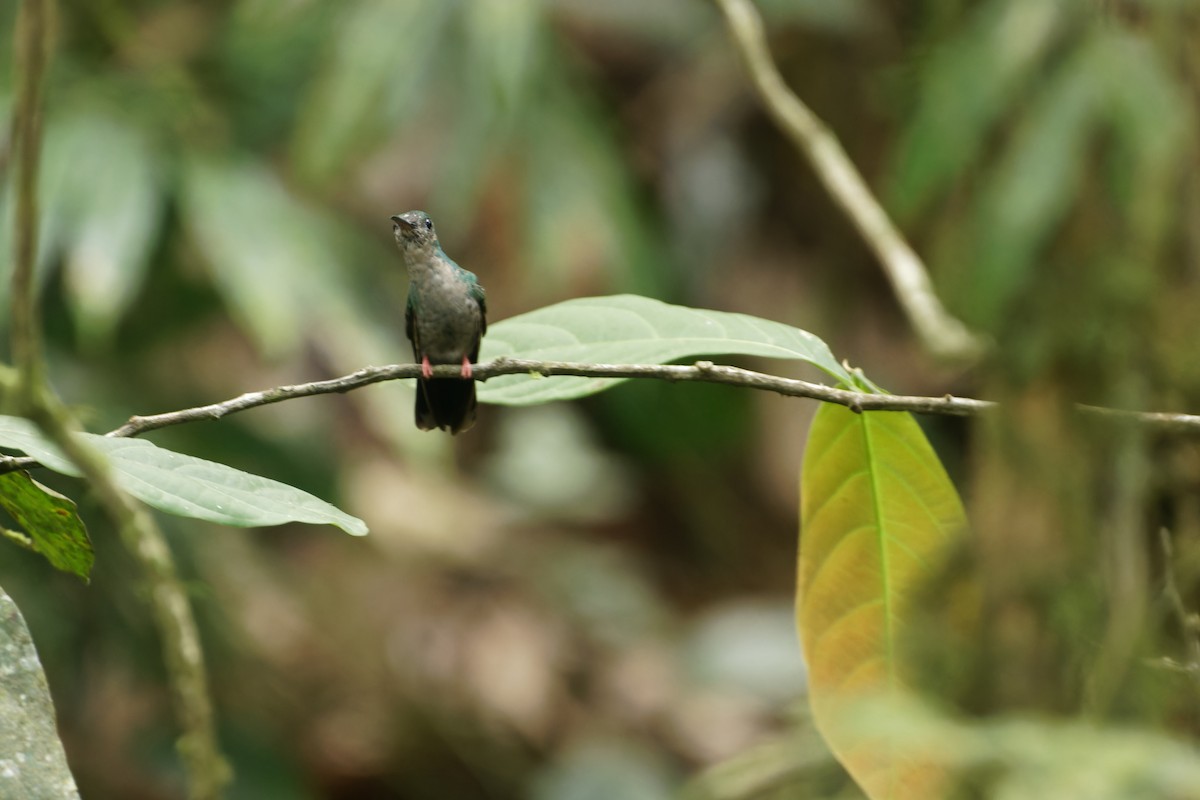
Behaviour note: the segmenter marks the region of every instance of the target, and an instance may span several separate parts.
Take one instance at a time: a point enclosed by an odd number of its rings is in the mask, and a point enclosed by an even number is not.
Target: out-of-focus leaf
[[[427,91],[435,72],[440,43],[445,41],[444,26],[457,4],[438,0],[410,0],[402,3],[391,0],[363,0],[343,4],[345,11],[330,40],[328,61],[316,83],[313,97],[305,104],[295,148],[296,160],[304,173],[321,182],[345,164],[347,157],[384,133]]]
[[[1183,150],[1195,137],[1196,115],[1186,90],[1167,69],[1158,54],[1139,36],[1120,30],[1104,31],[1094,52],[1093,65],[1107,86],[1106,110],[1121,154],[1122,185],[1115,187],[1120,196],[1128,198],[1127,211],[1134,224],[1134,249],[1154,245],[1177,199],[1167,184],[1175,179]],[[1132,260],[1143,261],[1151,256],[1143,249],[1130,251]]]
[[[668,770],[651,751],[613,742],[595,741],[577,747],[535,777],[530,797],[534,800],[606,800],[611,797],[626,800],[665,800],[676,796],[675,786]]]
[[[643,0],[607,0],[601,3],[590,0],[546,0],[554,9],[557,14],[587,28],[606,32],[621,41],[639,39],[660,42],[665,46],[678,47],[702,47],[707,40],[704,34],[709,30],[714,19],[713,11],[688,0],[656,0],[648,3]]]
[[[469,219],[479,198],[479,189],[488,182],[493,168],[510,148],[515,131],[519,142],[525,140],[530,115],[542,99],[530,90],[530,80],[541,70],[546,48],[542,20],[544,0],[481,0],[460,6],[465,45],[462,49],[462,62],[452,69],[460,78],[460,85],[445,100],[453,100],[456,119],[451,132],[453,140],[445,149],[454,156],[441,160],[429,203],[441,218]]]
[[[295,487],[219,464],[166,450],[144,440],[109,437],[80,433],[81,439],[107,457],[115,480],[129,494],[158,509],[169,513],[240,527],[271,526],[293,521],[334,525],[353,535],[365,535],[368,530],[362,521]],[[79,473],[72,463],[28,421],[20,418],[0,416],[0,445],[27,453],[51,470],[78,477]]]
[[[156,154],[143,134],[113,118],[96,116],[80,120],[73,127],[70,171],[72,175],[70,195],[63,198],[72,210],[66,233],[65,280],[69,298],[78,317],[83,342],[106,338],[129,306],[144,278],[153,238],[159,226],[162,202]]]
[[[1142,798],[1182,799],[1200,797],[1200,753],[1194,745],[1159,732],[1092,720],[1054,720],[995,715],[984,721],[955,719],[911,698],[865,700],[848,711],[844,723],[847,728],[881,746],[894,745],[898,754],[916,759],[935,759],[940,765],[961,773],[973,771],[972,790],[963,796],[1012,799],[1023,798],[1053,798],[1057,800],[1134,800]]]
[[[735,690],[756,696],[776,707],[781,707],[800,696],[806,684],[805,669],[796,641],[794,611],[790,602],[769,603],[744,601],[717,606],[698,621],[687,643],[686,653],[690,674],[699,681],[723,691]]]
[[[33,550],[41,554],[56,568],[87,580],[94,562],[94,552],[84,524],[78,515],[73,501],[36,482],[26,472],[20,471],[0,475],[0,505],[21,527],[28,537]]]
[[[313,315],[320,312],[321,291],[333,289],[340,258],[331,244],[332,231],[326,220],[294,198],[276,177],[258,163],[195,159],[184,170],[183,198],[186,216],[196,246],[204,253],[217,283],[241,325],[253,335],[264,352],[272,357],[290,354],[300,345]]]
[[[1142,38],[1121,30],[1100,33],[1092,64],[1105,80],[1108,88],[1108,110],[1114,126],[1127,140],[1129,148],[1145,152],[1148,160],[1155,162],[1165,161],[1176,155],[1195,123],[1195,112],[1178,80],[1166,70],[1159,54]]]
[[[528,168],[524,183],[532,188],[525,197],[527,208],[525,244],[527,289],[535,298],[540,294],[559,296],[572,285],[606,286],[653,295],[661,293],[667,280],[662,266],[670,261],[634,199],[637,195],[624,160],[615,147],[603,117],[586,102],[565,63],[558,73],[545,76],[546,86],[537,86],[542,102],[526,110],[522,120],[523,159]]]
[[[79,796],[57,732],[54,708],[38,655],[19,609],[10,597],[0,588],[0,796],[9,800],[76,800]]]
[[[1062,221],[1078,192],[1088,158],[1087,143],[1104,89],[1103,73],[1097,72],[1092,49],[1082,48],[1049,80],[1026,115],[988,185],[977,212],[975,255],[969,286],[968,313],[972,320],[986,329],[993,329],[1014,295],[1032,273],[1038,255]]]
[[[834,358],[825,344],[813,334],[787,325],[742,314],[688,308],[634,295],[573,299],[501,321],[490,327],[481,351],[481,361],[499,357],[615,364],[660,364],[687,357],[711,354],[737,354],[802,360],[812,364],[845,384],[854,384],[852,376]],[[575,398],[598,392],[621,381],[616,379],[511,375],[491,380],[479,388],[479,400],[506,405],[524,405]]]
[[[921,68],[918,108],[901,140],[888,192],[889,205],[900,217],[910,217],[920,212],[936,193],[979,156],[992,125],[1005,116],[1019,90],[1028,83],[1068,17],[1070,5],[1039,0],[994,0],[979,7],[969,29],[936,52]]]
[[[71,166],[74,148],[79,144],[72,132],[70,122],[53,117],[46,125],[37,180],[37,192],[41,211],[38,222],[38,240],[35,276],[39,286],[44,283],[49,273],[49,267],[61,250],[65,236],[69,233],[69,222],[72,211],[71,184]],[[7,180],[0,195],[0,252],[8,259],[14,251],[15,199],[15,181]],[[3,279],[0,283],[0,316],[7,316],[9,303],[9,281]],[[10,113],[11,98],[4,94],[0,99],[0,108]]]
[[[594,523],[622,519],[629,511],[634,497],[628,468],[598,442],[579,408],[563,404],[541,406],[503,415],[499,420],[491,457],[485,471],[497,489],[519,502],[521,506],[555,520],[565,520],[575,523]],[[545,458],[547,451],[558,454],[552,461]]]
[[[47,126],[38,181],[40,208],[37,274],[39,283],[44,282],[59,255],[64,256],[66,289],[84,341],[92,344],[107,337],[133,299],[144,278],[154,235],[159,227],[162,204],[156,154],[143,132],[105,112],[93,112],[52,117]],[[12,253],[13,199],[11,182],[0,203],[0,252]],[[0,302],[7,313],[7,281],[0,288]]]
[[[612,546],[583,542],[556,545],[551,557],[540,565],[537,581],[548,602],[560,612],[584,636],[609,648],[624,648],[660,635],[670,618],[667,603],[641,565],[625,551]]]
[[[784,734],[761,741],[705,769],[693,777],[680,795],[679,800],[789,800],[796,798],[836,798],[840,800],[853,800],[857,795],[844,791],[831,796],[829,775],[842,775],[843,771],[820,736],[806,718],[801,724],[792,727]]]
[[[532,59],[538,53],[534,45],[544,6],[543,0],[476,0],[464,8],[467,39],[466,53],[477,65],[472,72],[486,77],[494,91],[500,95],[502,105],[511,107],[524,90]]]
[[[965,531],[966,521],[962,504],[942,465],[911,415],[893,412],[854,413],[840,406],[823,404],[813,422],[805,454],[801,482],[801,540],[798,571],[797,622],[809,670],[809,694],[815,722],[841,762],[871,798],[933,798],[943,779],[939,769],[895,754],[887,744],[856,738],[838,723],[847,705],[864,696],[903,692],[907,682],[901,654],[911,603]]]
[[[800,24],[814,29],[843,34],[847,34],[867,29],[875,14],[874,10],[866,0],[841,0],[832,4],[824,0],[759,0],[758,4],[768,25],[789,22]]]

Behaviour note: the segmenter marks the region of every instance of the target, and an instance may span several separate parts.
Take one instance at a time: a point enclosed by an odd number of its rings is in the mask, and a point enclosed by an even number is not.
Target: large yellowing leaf
[[[839,725],[840,713],[864,698],[905,692],[907,681],[902,655],[911,605],[926,580],[936,573],[966,526],[962,503],[939,460],[911,415],[895,412],[854,413],[841,406],[824,404],[815,417],[807,444],[801,479],[801,536],[796,618],[809,669],[810,700],[816,725],[840,761],[872,800],[928,800],[941,796],[943,777],[939,768],[893,754],[874,737],[864,741],[852,726]]]

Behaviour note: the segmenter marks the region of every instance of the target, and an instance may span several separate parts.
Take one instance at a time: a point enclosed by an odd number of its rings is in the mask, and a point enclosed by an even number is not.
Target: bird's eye
[[[433,224],[431,219],[427,217],[424,221],[425,228],[431,231],[433,228]]]

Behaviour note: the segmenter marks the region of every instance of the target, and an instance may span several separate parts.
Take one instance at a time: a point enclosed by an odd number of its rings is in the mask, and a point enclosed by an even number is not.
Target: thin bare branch
[[[614,365],[499,358],[474,366],[475,379],[483,381],[504,375],[527,374],[605,378],[647,378],[676,382],[695,381],[726,384],[774,392],[785,396],[809,398],[844,405],[857,411],[876,410],[896,410],[957,415],[975,414],[991,406],[989,402],[957,397],[910,397],[864,393],[702,361],[692,365]],[[230,414],[299,397],[345,392],[383,381],[417,378],[422,372],[418,363],[365,368],[343,377],[246,393],[222,402],[153,415],[132,417],[128,422],[106,435],[117,437],[130,437],[168,426],[197,421],[219,419]],[[450,364],[433,367],[437,377],[459,377],[459,368]]]
[[[675,382],[695,381],[730,385],[839,404],[857,411],[905,411],[914,413],[973,416],[996,407],[992,401],[946,395],[938,397],[870,394],[703,361],[690,365],[611,365],[500,358],[474,366],[475,379],[483,381],[504,375],[529,374],[602,378],[654,379]],[[333,393],[343,393],[384,381],[418,378],[422,370],[418,363],[365,368],[338,378],[249,392],[221,402],[153,415],[136,416],[106,435],[126,438],[173,425],[221,418],[227,415],[291,399]],[[1158,432],[1180,434],[1200,434],[1200,415],[1130,411],[1079,405],[1079,412],[1092,417],[1140,424]],[[459,377],[459,366],[445,365],[434,367],[435,377]]]
[[[770,54],[761,18],[751,0],[716,0],[724,14],[734,42],[764,106],[776,123],[808,160],[836,203],[850,219],[882,265],[901,306],[926,349],[940,357],[957,360],[971,360],[983,353],[983,344],[962,322],[948,313],[935,292],[924,264],[883,209],[833,133],[786,85]]]

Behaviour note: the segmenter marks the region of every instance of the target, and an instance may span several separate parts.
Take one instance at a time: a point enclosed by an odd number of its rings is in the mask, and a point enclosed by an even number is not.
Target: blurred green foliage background
[[[1164,410],[1198,409],[1200,370],[1193,329],[1200,293],[1200,183],[1196,147],[1200,12],[1194,2],[1099,0],[762,0],[776,57],[789,83],[830,125],[930,263],[952,309],[998,344],[989,361],[969,371],[940,366],[920,352],[869,252],[753,100],[715,8],[701,0],[241,0],[59,0],[47,96],[40,275],[55,386],[98,432],[128,418],[410,358],[402,333],[403,267],[390,242],[389,214],[422,207],[434,216],[448,254],[481,276],[494,320],[572,296],[629,292],[776,319],[816,332],[875,381],[896,392],[978,394],[1008,401],[1010,410],[987,426],[930,418],[927,430],[968,498],[979,546],[962,558],[978,572],[988,607],[979,640],[948,656],[943,640],[927,646],[967,708],[1093,713],[1195,736],[1200,730],[1200,685],[1162,662],[1185,663],[1196,632],[1159,591],[1170,573],[1187,608],[1200,607],[1200,451],[1193,442],[1087,428],[1068,415],[1068,400]],[[366,519],[373,535],[364,541],[305,526],[249,532],[163,517],[202,620],[224,744],[238,774],[230,798],[664,798],[712,764],[748,774],[748,780],[691,784],[721,797],[853,796],[797,710],[805,684],[791,617],[798,471],[811,404],[731,389],[644,381],[573,405],[483,410],[481,425],[459,440],[414,430],[411,387],[382,384],[341,397],[300,400],[154,435],[163,445],[295,484]],[[0,581],[25,612],[48,673],[72,767],[85,798],[170,798],[180,793],[164,670],[130,561],[95,514],[88,514],[99,562],[87,588],[12,547],[0,562]],[[0,116],[11,110],[14,2],[0,6]],[[4,195],[0,252],[11,253],[11,193]],[[1161,527],[1176,541],[1171,560],[1158,545]]]

